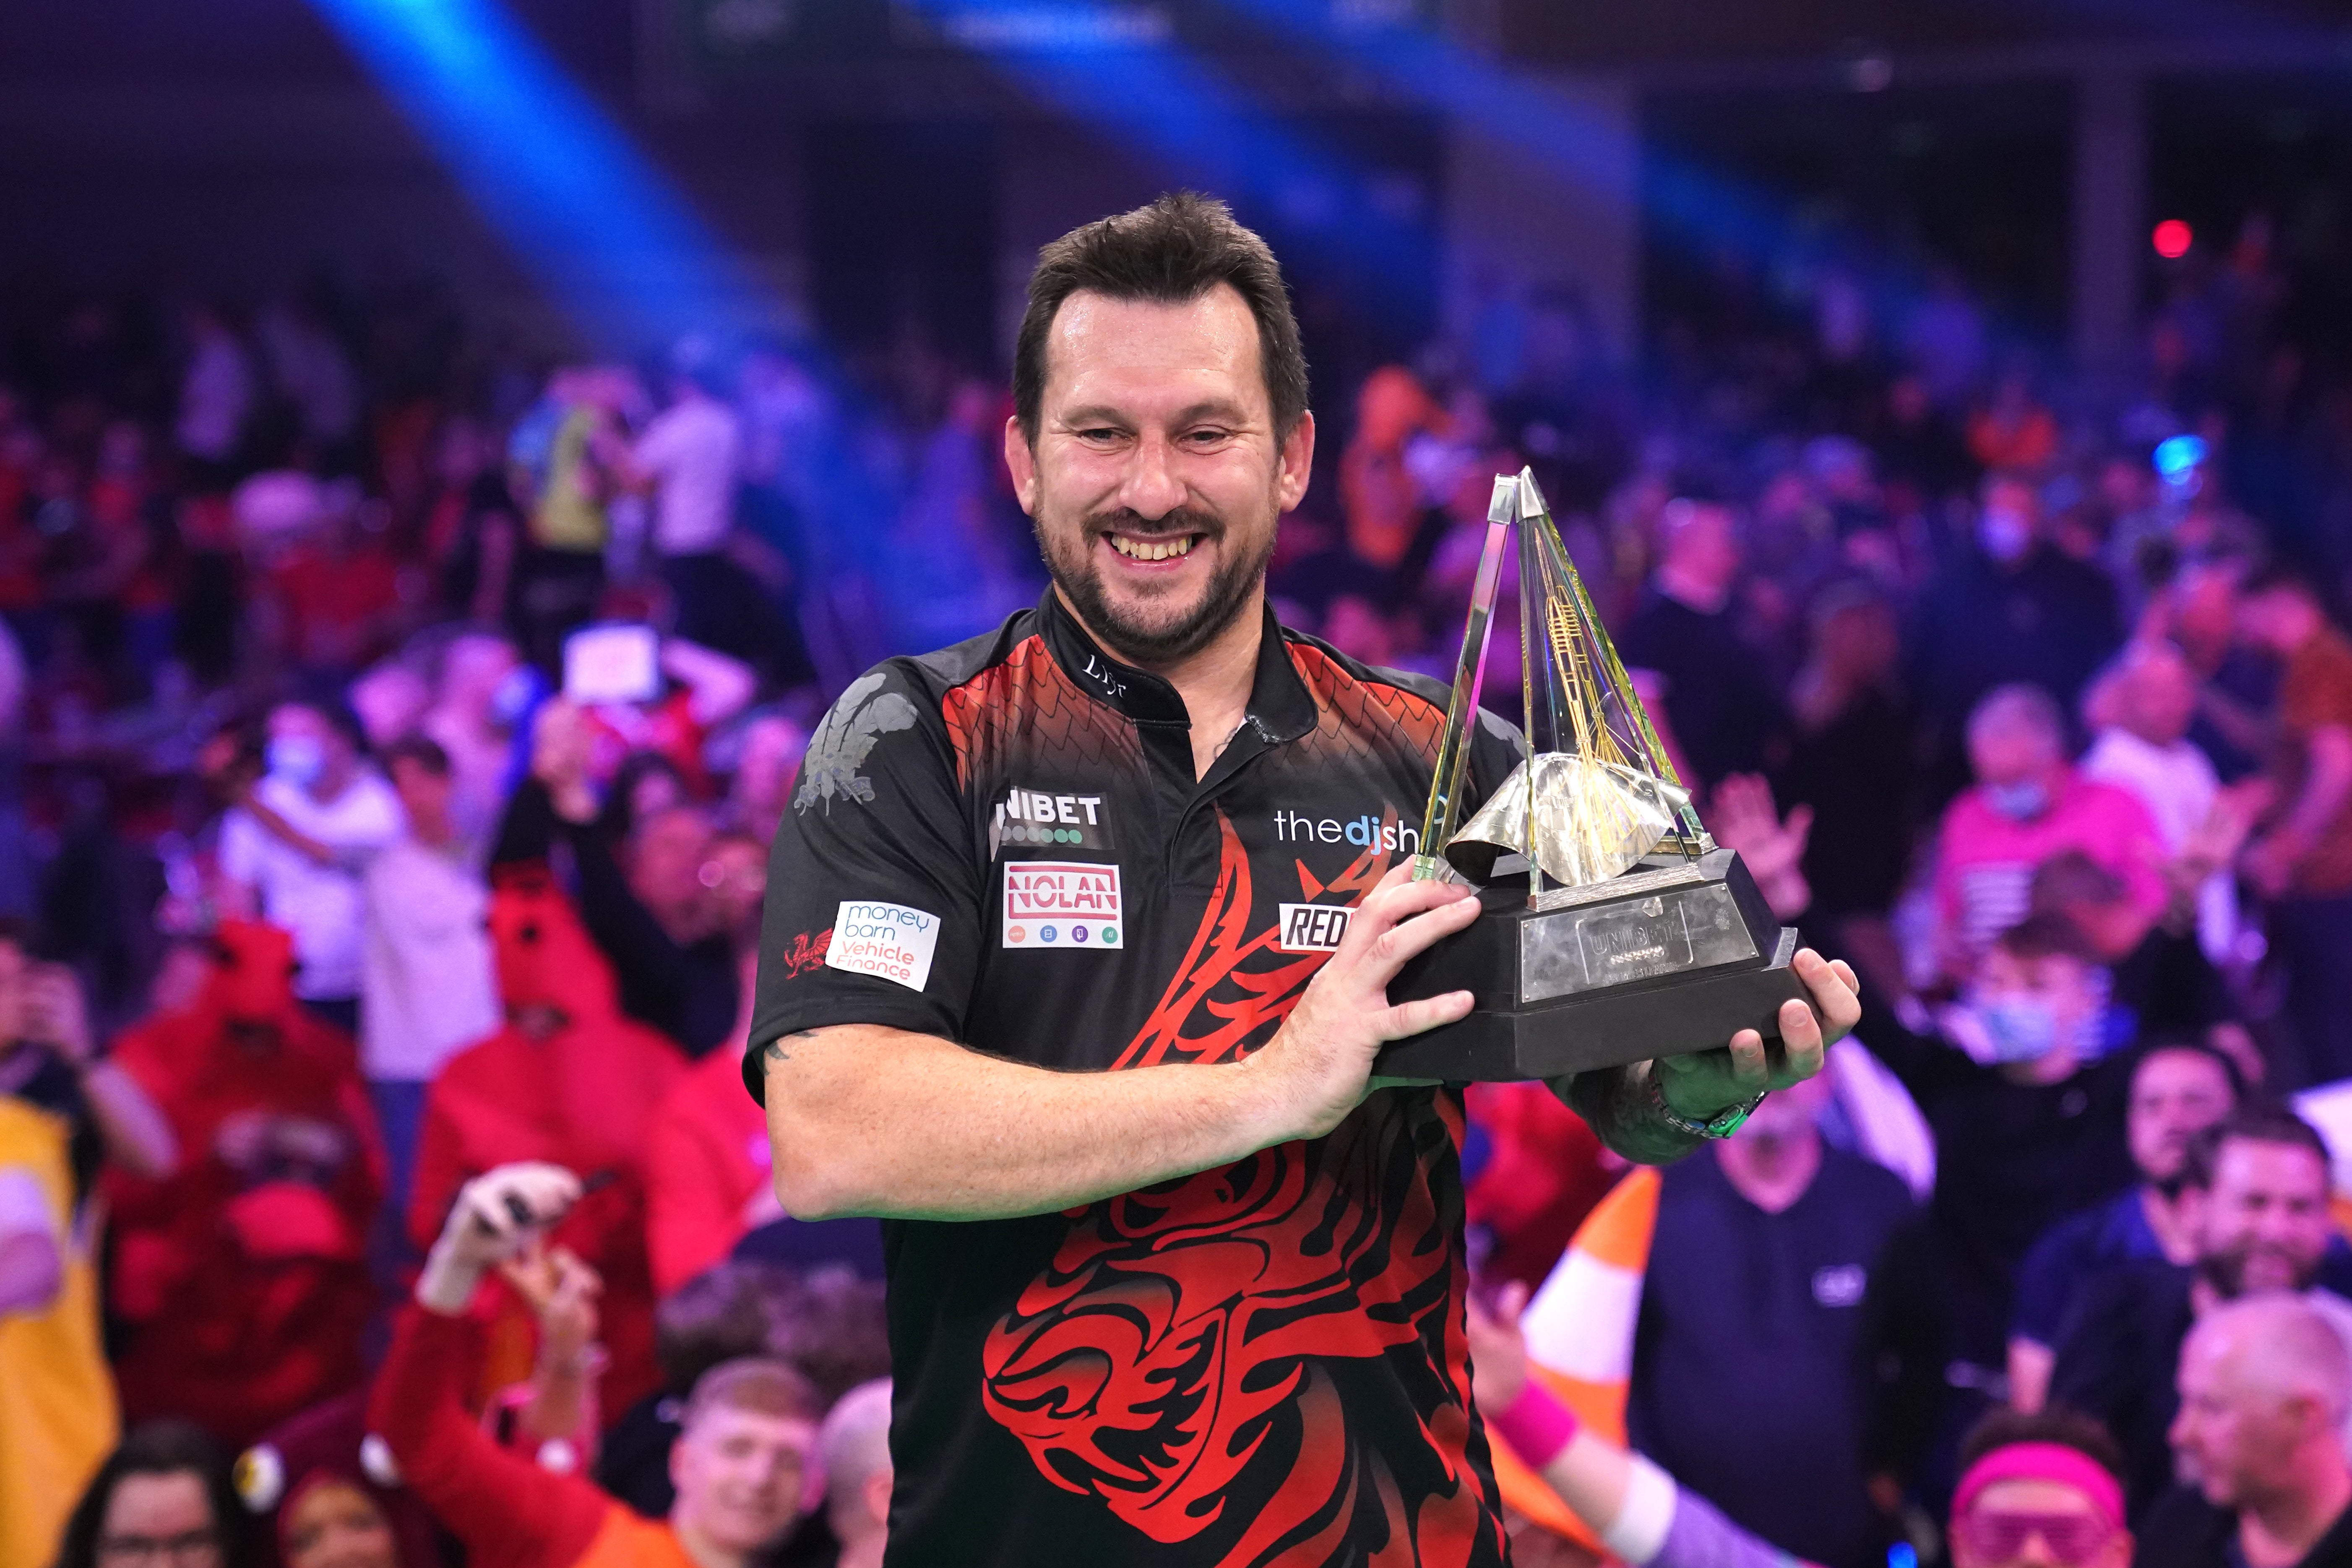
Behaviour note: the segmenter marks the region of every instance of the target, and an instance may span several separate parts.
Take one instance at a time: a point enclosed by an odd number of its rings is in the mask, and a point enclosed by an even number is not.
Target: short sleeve
[[[399,838],[405,820],[396,795],[383,782],[370,775],[357,786],[359,795],[353,809],[338,821],[321,825],[317,836],[332,849],[355,859],[364,860]]]
[[[657,476],[664,473],[676,462],[680,437],[681,421],[667,415],[653,421],[635,445],[630,457],[637,468]]]
[[[754,1051],[785,1033],[835,1025],[873,1024],[954,1039],[961,1035],[982,952],[984,890],[946,727],[934,702],[902,665],[893,663],[854,681],[817,727],[772,846],[755,1009],[749,1042]]]
[[[2279,693],[2280,723],[2290,732],[2302,737],[2323,726],[2352,726],[2352,657],[2338,658],[2335,648],[2327,648],[2319,656],[2292,664]]]
[[[241,810],[230,810],[223,819],[217,844],[217,864],[221,875],[234,881],[249,884],[259,879],[262,842],[258,826],[248,814]]]
[[[2020,1270],[2012,1313],[2011,1337],[2054,1349],[2080,1275],[2081,1228],[2077,1222],[2064,1222],[2044,1234],[2027,1254]]]

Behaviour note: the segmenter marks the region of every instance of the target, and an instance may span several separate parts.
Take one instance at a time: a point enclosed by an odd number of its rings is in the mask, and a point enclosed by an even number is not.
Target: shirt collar
[[[1077,686],[1139,724],[1191,725],[1187,709],[1173,686],[1163,679],[1118,660],[1101,648],[1050,585],[1038,606],[1041,633],[1050,655]],[[1263,627],[1247,714],[1269,741],[1282,743],[1313,730],[1318,717],[1314,700],[1291,659],[1283,630],[1269,604],[1263,611]]]

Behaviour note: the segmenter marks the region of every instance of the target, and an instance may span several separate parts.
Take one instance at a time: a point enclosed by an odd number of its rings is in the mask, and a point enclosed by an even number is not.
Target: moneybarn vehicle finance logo
[[[1040,948],[1115,951],[1124,945],[1119,867],[1115,864],[1042,861],[1007,861],[1004,867],[1003,944],[1007,951]]]
[[[1375,849],[1386,854],[1413,855],[1419,853],[1420,829],[1369,812],[1349,819],[1311,818],[1297,811],[1277,810],[1273,816],[1277,841],[1287,844],[1345,844],[1361,849]]]
[[[889,902],[844,900],[838,907],[836,921],[824,952],[824,963],[837,970],[873,975],[919,991],[925,986],[935,952],[940,926],[938,915]]]

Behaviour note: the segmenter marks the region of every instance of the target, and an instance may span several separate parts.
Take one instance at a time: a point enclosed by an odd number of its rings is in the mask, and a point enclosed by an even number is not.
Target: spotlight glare
[[[2161,221],[2155,226],[2151,237],[2153,247],[2158,256],[2168,260],[2177,260],[2187,255],[2193,243],[2194,236],[2192,226],[2184,220],[2174,218]]]

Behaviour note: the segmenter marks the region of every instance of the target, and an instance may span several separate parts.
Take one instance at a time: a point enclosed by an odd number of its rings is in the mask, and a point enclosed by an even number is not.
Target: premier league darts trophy
[[[1389,989],[1392,1002],[1467,989],[1477,1001],[1467,1019],[1386,1047],[1374,1071],[1384,1076],[1459,1080],[1540,1079],[1722,1046],[1744,1027],[1777,1040],[1779,1006],[1807,993],[1790,966],[1798,932],[1779,923],[1736,852],[1717,847],[1701,825],[1569,556],[1531,472],[1498,476],[1414,868],[1415,879],[1452,878],[1479,884],[1483,917],[1404,968]],[[1517,529],[1524,725],[1519,763],[1468,822],[1457,822],[1499,581]]]

